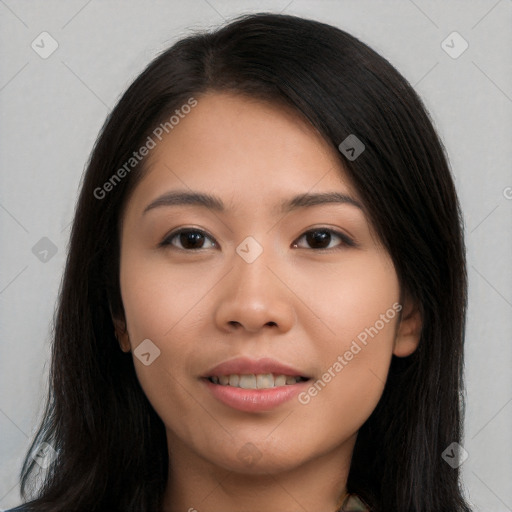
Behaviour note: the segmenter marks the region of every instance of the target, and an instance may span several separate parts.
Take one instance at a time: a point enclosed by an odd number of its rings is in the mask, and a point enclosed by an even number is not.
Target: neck
[[[202,458],[180,442],[168,432],[168,446],[172,447],[169,454],[169,476],[163,502],[162,512],[238,512],[242,510],[261,510],[285,512],[295,512],[299,510],[307,510],[313,512],[335,512],[340,508],[346,493],[346,483],[356,435],[335,449],[313,459],[304,460],[296,464],[281,461],[279,469],[270,463],[265,464],[265,453],[252,470],[245,466],[236,467],[236,461],[223,461],[223,466]]]

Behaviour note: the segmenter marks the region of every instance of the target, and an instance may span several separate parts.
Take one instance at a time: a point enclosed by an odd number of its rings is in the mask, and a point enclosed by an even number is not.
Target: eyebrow
[[[160,207],[166,207],[186,205],[191,205],[203,207],[220,212],[225,212],[226,208],[222,200],[215,196],[205,193],[190,191],[170,191],[160,196],[153,201],[144,209],[143,214],[153,209]],[[353,205],[363,211],[364,209],[360,202],[346,194],[335,192],[327,192],[323,193],[307,193],[295,196],[280,203],[280,213],[288,213],[297,209],[332,203]]]

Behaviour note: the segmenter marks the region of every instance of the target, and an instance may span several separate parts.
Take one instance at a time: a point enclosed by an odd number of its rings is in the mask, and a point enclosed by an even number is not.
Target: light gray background
[[[387,58],[409,80],[423,98],[448,151],[464,212],[467,240],[470,293],[466,353],[467,411],[464,446],[470,456],[462,465],[465,489],[476,510],[487,512],[512,511],[512,375],[512,225],[512,72],[512,0],[450,1],[404,0],[386,1],[282,0],[276,1],[194,0],[188,1],[28,1],[0,0],[0,170],[0,218],[1,246],[0,275],[1,331],[0,390],[0,509],[20,504],[17,477],[21,462],[40,415],[48,371],[50,325],[65,258],[69,229],[81,176],[94,141],[107,114],[128,85],[157,53],[193,29],[210,27],[243,12],[270,11],[300,15],[331,23],[357,36]],[[49,32],[60,46],[48,59],[42,59],[30,46],[43,30]],[[449,57],[440,43],[455,30],[469,43],[469,48],[456,59]],[[47,237],[59,248],[55,256],[42,263],[31,250],[42,237]]]

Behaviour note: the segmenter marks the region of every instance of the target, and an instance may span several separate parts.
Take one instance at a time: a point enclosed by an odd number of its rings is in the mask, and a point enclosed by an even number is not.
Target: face
[[[414,349],[399,319],[400,290],[393,263],[373,232],[358,196],[345,173],[339,155],[316,132],[288,109],[225,93],[210,93],[197,98],[198,104],[151,150],[148,171],[130,198],[122,221],[120,279],[127,332],[121,339],[125,348],[132,350],[136,372],[144,392],[166,426],[170,451],[200,457],[206,463],[232,471],[273,473],[293,469],[354,443],[357,431],[373,411],[383,391],[392,354],[405,355]],[[209,195],[215,199],[207,204],[184,194]]]

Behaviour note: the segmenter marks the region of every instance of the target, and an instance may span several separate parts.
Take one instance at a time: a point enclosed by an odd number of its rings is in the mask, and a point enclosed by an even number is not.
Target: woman
[[[286,15],[246,15],[215,31],[186,37],[154,60],[125,93],[103,127],[85,174],[74,221],[55,323],[50,393],[44,419],[22,470],[22,493],[39,466],[49,466],[44,484],[20,510],[249,511],[470,511],[459,488],[459,472],[440,457],[446,448],[461,440],[462,405],[460,401],[466,296],[465,257],[459,203],[443,149],[420,99],[402,76],[384,59],[352,36],[330,25]]]

